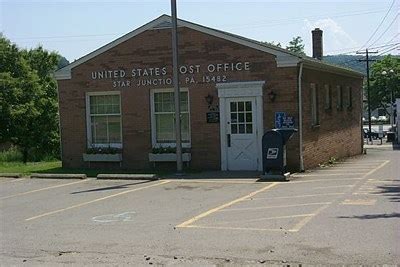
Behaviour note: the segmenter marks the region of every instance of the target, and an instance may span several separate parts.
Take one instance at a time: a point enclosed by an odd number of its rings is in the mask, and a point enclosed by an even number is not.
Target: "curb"
[[[0,173],[0,177],[5,178],[21,178],[22,176],[22,174],[20,173]]]
[[[158,180],[158,178],[156,174],[98,174],[97,177],[97,179],[101,179],[118,180]]]
[[[85,179],[87,178],[86,174],[45,174],[33,173],[29,176],[32,178],[52,179]]]

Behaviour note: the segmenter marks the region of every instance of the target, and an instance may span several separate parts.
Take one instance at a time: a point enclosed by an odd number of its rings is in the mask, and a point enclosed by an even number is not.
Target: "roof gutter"
[[[303,118],[302,89],[302,78],[303,66],[303,62],[299,62],[298,82],[298,111],[299,117],[298,121],[299,121],[298,129],[299,135],[299,150],[300,164],[299,168],[302,173],[304,171],[304,167],[303,146]]]

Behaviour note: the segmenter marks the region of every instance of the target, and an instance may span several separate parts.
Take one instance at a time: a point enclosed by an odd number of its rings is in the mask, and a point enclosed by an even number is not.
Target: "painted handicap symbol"
[[[93,221],[103,223],[117,222],[121,221],[124,222],[133,221],[133,215],[137,213],[133,211],[129,212],[125,212],[120,214],[111,214],[96,216],[92,218]]]

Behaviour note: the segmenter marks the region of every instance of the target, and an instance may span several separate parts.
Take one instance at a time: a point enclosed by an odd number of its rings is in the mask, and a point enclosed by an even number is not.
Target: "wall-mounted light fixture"
[[[274,102],[276,98],[277,94],[272,90],[268,93],[268,96],[271,102]]]
[[[213,100],[213,95],[212,97],[209,93],[205,98],[205,99],[207,103],[209,108],[212,106]]]

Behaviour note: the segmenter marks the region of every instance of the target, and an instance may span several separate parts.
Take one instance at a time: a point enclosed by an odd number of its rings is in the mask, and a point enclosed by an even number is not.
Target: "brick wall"
[[[123,168],[136,169],[150,168],[152,164],[148,162],[148,153],[152,150],[151,129],[150,95],[151,89],[172,87],[167,85],[116,88],[112,87],[112,80],[92,80],[91,71],[126,69],[128,73],[133,68],[143,68],[167,66],[169,75],[172,73],[171,42],[170,29],[146,31],[72,69],[72,80],[59,80],[60,112],[62,139],[63,167],[81,167],[88,166],[82,159],[82,154],[85,153],[87,144],[86,127],[85,92],[119,91],[121,95],[122,109]],[[203,65],[231,62],[250,62],[250,71],[215,73],[215,75],[227,75],[227,82],[242,81],[266,81],[263,89],[264,99],[264,129],[274,128],[274,112],[280,111],[296,118],[296,126],[298,128],[297,67],[277,68],[274,56],[260,51],[186,28],[179,28],[180,65]],[[311,167],[325,159],[336,155],[345,156],[345,145],[349,146],[345,141],[351,139],[355,143],[357,127],[353,121],[359,122],[357,115],[350,111],[337,112],[333,109],[331,114],[325,114],[321,111],[321,122],[326,119],[319,129],[311,129],[309,125],[308,92],[307,87],[310,82],[321,82],[325,79],[335,82],[343,78],[305,69],[304,74],[304,145],[306,166]],[[202,83],[201,78],[205,72],[193,75],[198,82],[194,84],[185,84],[185,76],[181,76],[181,87],[188,88],[190,107],[192,168],[220,170],[220,125],[216,123],[206,123],[206,114],[209,110],[205,98],[210,93],[214,98],[214,104],[218,103],[217,91],[214,83]],[[288,143],[287,152],[289,169],[297,170],[299,166],[299,144],[298,133]],[[356,100],[361,83],[352,79],[346,78],[348,82],[352,82],[354,90],[353,96]],[[360,141],[355,145],[350,146],[351,154],[360,153]],[[273,90],[277,96],[275,101],[271,102],[268,95]],[[354,101],[354,110],[359,110],[359,104]],[[119,167],[119,164],[109,164],[104,167]],[[337,129],[337,135],[329,135]],[[340,123],[344,120],[349,120],[347,124]],[[91,166],[101,167],[102,163]]]
[[[86,135],[85,92],[91,92],[120,90],[122,102],[123,167],[135,169],[147,168],[151,166],[148,160],[148,154],[152,149],[151,136],[150,89],[164,88],[168,86],[148,86],[113,89],[110,80],[91,80],[91,71],[110,69],[124,69],[167,66],[170,74],[171,66],[171,44],[170,30],[151,30],[143,33],[74,68],[72,72],[72,79],[59,81],[61,124],[63,152],[63,166],[68,167],[79,167],[86,166],[81,157],[86,149]],[[271,103],[268,98],[264,98],[264,128],[273,128],[274,119],[273,110],[285,111],[290,115],[297,116],[296,95],[294,91],[296,87],[296,68],[277,69],[274,56],[227,41],[185,28],[179,28],[180,64],[195,64],[206,65],[210,63],[220,63],[246,61],[251,62],[251,70],[246,72],[236,72],[226,73],[228,81],[246,81],[265,80],[264,96],[272,89],[278,95],[275,102]],[[210,169],[220,169],[220,146],[219,123],[206,123],[206,114],[208,107],[204,97],[209,94],[214,96],[214,103],[218,102],[217,91],[214,83],[199,83],[192,85],[184,85],[184,77],[181,77],[181,87],[188,87],[190,99],[192,158],[191,166],[195,168]],[[289,147],[294,150],[288,155],[291,165],[298,160],[298,145],[293,144],[298,141],[294,138]],[[195,75],[198,80],[205,73],[200,73]]]
[[[356,155],[362,153],[361,117],[362,105],[362,79],[354,78],[322,71],[318,71],[309,69],[304,69],[302,82],[303,98],[303,134],[304,164],[306,169],[314,167],[320,163],[327,162],[331,157],[340,158]],[[318,88],[319,119],[320,123],[318,127],[313,127],[311,119],[311,100],[310,83],[315,83]],[[332,92],[332,108],[326,110],[324,106],[324,99],[325,97],[324,86],[326,84],[330,85]],[[346,91],[347,86],[352,87],[352,108],[345,107]],[[338,110],[337,106],[338,94],[336,88],[338,85],[343,87],[343,108]]]

